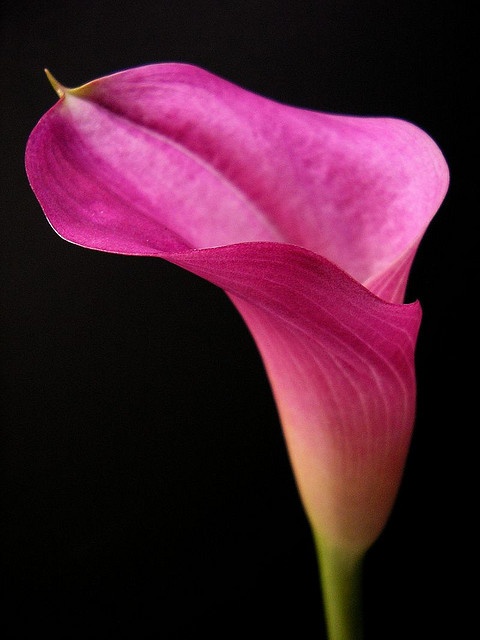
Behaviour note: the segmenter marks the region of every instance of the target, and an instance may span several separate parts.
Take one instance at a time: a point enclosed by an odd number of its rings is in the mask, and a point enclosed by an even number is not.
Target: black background
[[[23,165],[24,148],[31,129],[56,98],[42,71],[47,66],[64,85],[74,86],[121,69],[152,62],[179,61],[194,63],[264,96],[311,109],[362,115],[390,115],[408,119],[426,130],[442,148],[453,176],[448,196],[422,242],[411,276],[407,298],[421,300],[424,316],[417,352],[419,401],[417,424],[402,486],[391,520],[365,560],[365,639],[464,637],[446,631],[466,614],[457,601],[470,551],[467,541],[472,524],[472,504],[464,506],[469,467],[465,459],[476,427],[467,410],[474,379],[468,366],[474,362],[471,293],[478,286],[473,211],[467,191],[467,159],[459,150],[468,92],[462,79],[467,63],[466,17],[461,3],[421,0],[388,1],[222,2],[21,1],[4,3],[1,13],[1,340],[2,387],[1,466],[1,569],[3,637],[114,638],[124,632],[134,638],[234,637],[236,632],[260,637],[286,633],[295,638],[324,637],[320,595],[312,541],[296,492],[270,391],[253,341],[222,290],[160,260],[108,255],[81,249],[59,239],[50,228],[27,183]]]

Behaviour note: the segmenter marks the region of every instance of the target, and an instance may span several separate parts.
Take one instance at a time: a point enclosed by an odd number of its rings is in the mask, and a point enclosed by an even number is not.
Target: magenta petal
[[[27,176],[50,222],[62,237],[86,247],[112,252],[162,257],[224,288],[245,320],[259,347],[275,396],[300,493],[315,532],[327,542],[357,551],[365,550],[379,534],[393,504],[409,446],[415,413],[414,349],[421,316],[419,304],[402,305],[409,270],[422,235],[440,205],[448,185],[448,171],[442,155],[432,140],[414,125],[399,120],[328,115],[281,105],[246,91],[207,72],[189,65],[163,64],[128,70],[64,92],[62,99],[41,119],[29,139],[26,155]]]
[[[300,493],[314,530],[325,539],[355,550],[364,550],[374,541],[385,524],[396,495],[409,445],[414,421],[416,392],[414,362],[414,352],[421,316],[419,304],[397,305],[382,301],[326,260],[310,252],[289,245],[253,243],[195,252],[175,257],[175,262],[225,289],[245,320],[260,350],[272,386]]]
[[[284,106],[251,93],[196,67],[179,64],[159,64],[123,71],[69,91],[42,119],[29,138],[26,160],[29,179],[53,226],[65,239],[100,250],[149,255],[182,247],[208,247],[251,241],[278,241],[304,247],[326,257],[386,300],[402,302],[410,263],[425,229],[443,199],[449,177],[443,156],[430,138],[415,126],[401,120],[330,115]]]

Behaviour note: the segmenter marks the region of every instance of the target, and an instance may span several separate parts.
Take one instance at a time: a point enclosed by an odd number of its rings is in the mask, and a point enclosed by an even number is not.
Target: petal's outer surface
[[[175,262],[225,289],[246,322],[259,348],[273,389],[297,483],[307,513],[317,534],[352,551],[364,551],[379,535],[391,510],[401,478],[413,428],[416,397],[414,353],[421,316],[420,304],[401,305],[385,303],[327,261],[307,251],[289,245],[251,243],[176,255]]]
[[[244,318],[260,350],[273,389],[301,496],[314,529],[325,539],[357,551],[366,549],[380,533],[394,501],[408,449],[415,413],[414,351],[421,314],[419,304],[401,305],[411,262],[425,229],[441,203],[448,185],[448,171],[442,155],[430,137],[413,125],[399,120],[328,115],[284,106],[248,92],[189,64],[162,64],[124,71],[69,91],[38,123],[27,144],[26,165],[29,180],[51,224],[63,238],[80,245],[109,252],[162,257],[224,288]]]
[[[33,188],[41,203],[48,202],[48,218],[60,235],[76,243],[98,249],[148,255],[184,247],[200,248],[252,241],[277,241],[304,247],[329,259],[371,290],[392,302],[403,301],[408,271],[420,239],[444,196],[449,175],[441,152],[425,133],[408,122],[385,118],[364,118],[323,114],[282,105],[242,89],[199,68],[183,64],[157,64],[124,71],[71,90],[44,116],[30,137],[27,150],[27,171]]]

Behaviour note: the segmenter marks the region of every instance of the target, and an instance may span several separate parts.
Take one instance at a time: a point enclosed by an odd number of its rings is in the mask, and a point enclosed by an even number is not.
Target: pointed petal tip
[[[64,86],[60,84],[47,68],[45,68],[44,71],[50,83],[57,94],[58,94],[59,98],[63,98],[67,90]]]

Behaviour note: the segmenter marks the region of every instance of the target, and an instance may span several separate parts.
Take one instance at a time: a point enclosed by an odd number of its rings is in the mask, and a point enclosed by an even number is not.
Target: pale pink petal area
[[[420,304],[402,304],[409,271],[421,238],[442,202],[448,186],[448,170],[442,153],[428,135],[412,124],[401,120],[324,114],[282,105],[247,91],[194,66],[171,63],[136,68],[96,80],[77,89],[60,91],[63,97],[38,123],[27,142],[26,167],[30,183],[53,228],[64,238],[82,246],[109,252],[162,257],[224,289],[240,312],[258,345],[274,394],[299,490],[313,529],[327,543],[361,553],[378,537],[391,510],[402,474],[414,423],[416,395],[414,353],[421,316]]]
[[[114,74],[70,91],[44,116],[29,138],[26,167],[33,188],[41,202],[48,202],[48,219],[63,238],[95,249],[150,255],[183,247],[202,248],[251,241],[276,241],[304,247],[329,259],[371,290],[390,301],[402,303],[409,269],[420,239],[445,194],[449,175],[442,155],[430,137],[409,122],[387,118],[365,118],[324,114],[286,106],[251,93],[192,65],[170,63],[145,66]]]

